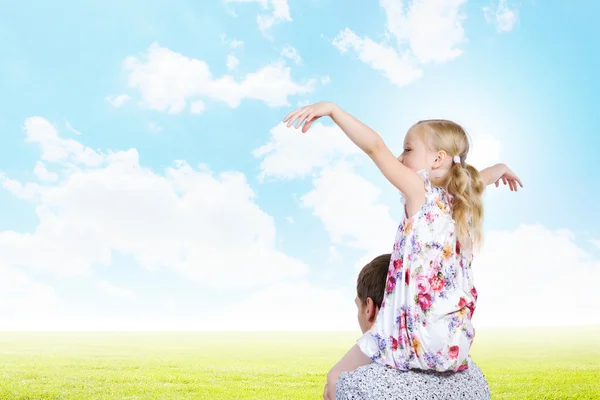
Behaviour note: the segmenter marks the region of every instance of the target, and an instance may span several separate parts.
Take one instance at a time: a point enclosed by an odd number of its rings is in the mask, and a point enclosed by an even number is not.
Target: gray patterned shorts
[[[401,371],[389,368],[376,363],[361,367],[354,371],[340,373],[336,387],[336,400],[433,400],[454,399],[487,400],[491,399],[488,383],[483,373],[473,361],[469,361],[469,369],[455,373],[451,372],[419,371],[415,370],[407,371]]]

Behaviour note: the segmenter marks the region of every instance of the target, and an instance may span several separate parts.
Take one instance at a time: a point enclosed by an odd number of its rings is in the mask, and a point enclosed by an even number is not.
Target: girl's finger
[[[295,110],[294,110],[286,115],[286,116],[283,120],[283,122],[285,122],[294,114],[299,110],[297,109]]]
[[[304,134],[309,129],[312,123],[315,119],[315,114],[312,112],[308,114],[308,115],[304,122],[304,125],[302,131]]]
[[[314,121],[315,120],[307,120],[307,121],[304,125],[302,131],[304,133],[306,133],[310,127],[311,125]]]
[[[307,113],[309,109],[308,107],[304,107],[300,109],[299,109],[294,116],[294,120],[295,120],[306,114],[308,114]]]
[[[515,177],[517,181],[520,185],[522,188],[523,186],[523,185],[521,181],[518,177]]]
[[[302,123],[303,123],[306,118],[310,117],[310,115],[313,115],[313,111],[309,108],[307,106],[304,110],[303,108],[302,117],[302,118],[296,126],[297,129]]]
[[[287,123],[287,127],[290,127],[298,117],[300,115],[301,111],[298,110],[294,112],[292,116],[291,115]]]
[[[517,176],[513,174],[511,176],[511,180],[512,178],[514,182],[515,180],[515,186],[516,184],[517,182],[522,188],[523,186],[523,185],[521,181],[518,176]]]
[[[298,120],[295,126],[296,129],[298,129],[306,119],[308,115],[305,112],[298,117]]]
[[[287,121],[291,114],[291,112],[289,113],[283,118],[282,122],[286,123],[285,122]]]

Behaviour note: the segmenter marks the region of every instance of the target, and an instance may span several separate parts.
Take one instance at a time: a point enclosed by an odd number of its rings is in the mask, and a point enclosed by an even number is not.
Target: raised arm
[[[518,191],[517,182],[522,188],[523,185],[520,179],[510,169],[506,164],[500,163],[484,169],[480,171],[481,178],[486,186],[493,184],[498,188],[501,179],[505,185],[509,185],[511,191]]]
[[[380,135],[372,129],[339,107],[334,106],[331,116],[332,120],[340,127],[349,138],[353,142],[371,158],[386,178],[391,183],[407,197],[407,201],[414,200],[423,199],[425,190],[422,178],[418,174],[402,164],[386,145]]]
[[[423,180],[418,174],[402,164],[391,152],[378,133],[333,103],[327,102],[321,102],[301,108],[288,114],[284,120],[289,127],[297,120],[296,129],[304,123],[302,131],[306,132],[314,121],[323,116],[330,116],[333,120],[349,138],[354,143],[370,157],[390,183],[403,193],[406,198],[407,204],[418,206],[425,198],[425,189]]]
[[[490,167],[488,167],[480,171],[480,175],[486,187],[487,186],[499,180],[505,171],[504,167],[506,166],[503,164],[497,164]]]

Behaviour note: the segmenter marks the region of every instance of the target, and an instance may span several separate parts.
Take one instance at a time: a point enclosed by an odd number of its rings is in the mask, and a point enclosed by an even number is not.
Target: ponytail
[[[453,196],[452,203],[453,215],[456,225],[456,232],[458,240],[463,246],[473,244],[474,249],[479,249],[483,241],[482,224],[483,226],[483,201],[482,197],[485,187],[479,172],[476,168],[469,164],[459,162],[453,164],[447,176],[445,184],[446,189]]]

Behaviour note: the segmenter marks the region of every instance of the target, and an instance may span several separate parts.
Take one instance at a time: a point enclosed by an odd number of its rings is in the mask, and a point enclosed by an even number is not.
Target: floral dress
[[[445,190],[432,185],[426,172],[419,171],[425,182],[426,198],[424,205],[415,215],[405,218],[397,232],[388,273],[384,300],[372,328],[358,339],[357,343],[361,350],[375,362],[402,370],[416,369],[440,371],[456,371],[468,368],[469,353],[475,333],[471,320],[476,305],[477,293],[474,286],[471,265],[473,257],[469,245],[462,249],[457,239],[451,205],[452,196]]]

